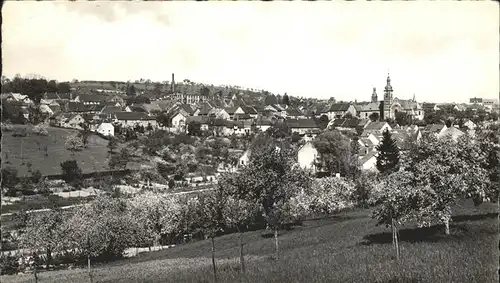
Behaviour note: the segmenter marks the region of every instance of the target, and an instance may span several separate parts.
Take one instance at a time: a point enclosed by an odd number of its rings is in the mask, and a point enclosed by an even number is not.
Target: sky
[[[62,2],[6,1],[3,6],[2,45],[3,75],[10,77],[35,73],[57,81],[77,80],[137,80],[141,78],[157,81],[170,81],[173,72],[177,81],[188,80],[216,85],[225,84],[267,90],[277,94],[322,98],[334,97],[338,100],[369,101],[373,87],[377,88],[379,99],[383,99],[383,91],[389,71],[395,98],[410,99],[415,94],[417,101],[450,102],[467,102],[470,97],[499,98],[499,21],[498,4],[494,1],[340,2],[183,2],[121,2],[117,1],[79,2]]]

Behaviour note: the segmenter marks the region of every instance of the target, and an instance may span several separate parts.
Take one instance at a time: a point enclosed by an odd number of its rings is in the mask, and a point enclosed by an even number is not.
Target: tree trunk
[[[394,219],[392,219],[391,222],[392,222],[391,224],[393,240],[393,246],[395,250],[396,255],[396,259],[399,260],[399,248],[398,239],[397,230]]]
[[[47,248],[46,251],[47,256],[47,260],[46,265],[48,269],[52,261],[51,249],[49,248]]]
[[[94,282],[93,281],[91,267],[91,263],[90,254],[87,255],[88,271],[90,283]]]
[[[215,259],[215,249],[214,238],[212,235],[211,239],[212,247],[212,261],[214,277],[214,282],[217,282],[216,268]]]
[[[445,230],[445,235],[450,235],[450,229],[449,224],[450,220],[451,219],[447,218],[444,220]]]
[[[244,252],[243,248],[244,248],[242,237],[243,237],[243,233],[240,232],[239,238],[240,250],[240,259],[241,269],[243,276],[246,272],[245,267],[244,256]]]
[[[277,260],[279,257],[279,253],[278,236],[278,228],[276,228],[274,233],[275,243],[275,256]]]

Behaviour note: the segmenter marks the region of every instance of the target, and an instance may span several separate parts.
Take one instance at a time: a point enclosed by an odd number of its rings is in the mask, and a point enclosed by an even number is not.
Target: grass
[[[32,210],[43,209],[47,208],[60,207],[72,205],[90,201],[92,197],[79,197],[65,198],[55,195],[44,196],[42,195],[35,195],[31,196],[26,196],[19,201],[12,204],[2,205],[1,210],[2,214],[11,212],[15,212],[23,210]]]
[[[69,160],[77,160],[78,164],[84,173],[88,173],[96,171],[108,170],[107,159],[108,155],[107,140],[95,135],[90,136],[87,148],[73,154],[65,148],[65,143],[66,137],[78,133],[76,130],[50,127],[48,129],[49,136],[40,136],[30,132],[31,126],[23,125],[14,125],[14,128],[26,128],[29,134],[27,137],[12,137],[13,132],[3,133],[2,148],[2,167],[15,167],[18,171],[18,176],[22,177],[28,174],[28,163],[32,164],[31,171],[39,170],[44,175],[56,175],[61,173],[60,163]],[[45,155],[45,145],[47,149],[48,156]]]
[[[452,235],[445,237],[443,227],[433,227],[420,229],[410,225],[401,228],[400,233],[401,260],[398,262],[394,259],[391,241],[391,233],[388,228],[375,226],[375,221],[371,219],[369,210],[359,210],[340,214],[335,217],[324,219],[309,220],[289,231],[281,231],[280,236],[280,258],[276,260],[271,259],[274,249],[274,238],[265,236],[267,231],[252,231],[244,234],[247,274],[247,282],[432,282],[498,282],[498,271],[497,204],[485,204],[474,208],[470,203],[454,208],[454,220],[451,225]],[[128,259],[95,266],[93,278],[99,282],[212,282],[211,251],[210,241],[206,240],[179,246],[166,250],[144,254]],[[230,234],[215,239],[218,277],[220,282],[240,282],[238,258],[238,235]],[[85,269],[44,272],[40,274],[41,282],[88,282],[88,277]],[[1,282],[25,282],[33,280],[33,275],[3,276]]]

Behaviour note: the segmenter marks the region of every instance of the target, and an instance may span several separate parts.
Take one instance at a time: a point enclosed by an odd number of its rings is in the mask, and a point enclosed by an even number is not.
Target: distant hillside
[[[190,95],[198,95],[213,96],[219,98],[230,98],[234,95],[238,95],[244,98],[254,98],[262,99],[269,95],[274,94],[265,90],[261,90],[249,88],[243,88],[238,86],[222,85],[217,86],[209,84],[198,83],[187,80],[175,83],[175,92]],[[107,90],[126,91],[128,85],[133,85],[137,92],[150,91],[156,91],[162,93],[171,93],[171,82],[167,81],[159,82],[140,81],[130,82],[108,81],[77,81],[69,83],[72,89],[96,89]]]

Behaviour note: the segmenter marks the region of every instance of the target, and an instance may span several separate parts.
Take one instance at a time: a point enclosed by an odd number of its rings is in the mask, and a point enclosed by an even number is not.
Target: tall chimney
[[[171,91],[173,95],[175,92],[175,86],[174,73],[172,73],[171,87]]]

